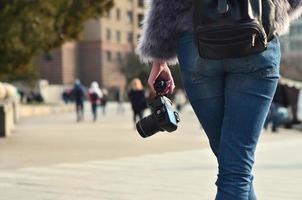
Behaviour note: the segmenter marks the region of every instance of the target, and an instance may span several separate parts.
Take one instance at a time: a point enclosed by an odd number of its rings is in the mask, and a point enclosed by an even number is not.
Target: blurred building
[[[57,49],[52,52],[48,54],[44,54],[38,58],[37,62],[38,64],[40,79],[44,79],[48,80],[49,83],[54,84],[71,84],[74,80],[77,75],[78,65],[79,59],[77,55],[78,55],[78,45],[75,43],[68,42],[70,43],[65,43],[61,48]]]
[[[302,20],[301,18],[297,20],[291,25],[289,34],[282,36],[281,43],[282,52],[284,56],[298,55],[302,55]]]
[[[143,19],[143,17],[145,6],[144,0],[119,0],[115,2],[115,6],[106,16],[96,20],[91,20],[86,23],[84,27],[83,40],[77,43],[70,43],[66,44],[61,48],[51,53],[51,55],[44,55],[39,58],[38,62],[40,73],[40,78],[46,79],[52,84],[71,84],[76,77],[80,78],[84,84],[89,84],[93,81],[97,81],[103,86],[109,88],[124,88],[126,81],[119,69],[122,59],[130,52],[134,51],[140,31],[140,24]]]
[[[283,76],[287,77],[288,78],[300,81],[302,81],[302,18],[301,18],[297,20],[291,25],[289,34],[286,35],[281,37],[282,61],[281,72]]]

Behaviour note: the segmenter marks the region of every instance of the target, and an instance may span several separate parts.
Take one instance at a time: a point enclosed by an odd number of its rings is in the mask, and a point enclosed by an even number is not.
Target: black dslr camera
[[[173,110],[172,106],[172,102],[166,97],[160,94],[164,91],[167,86],[166,82],[164,81],[157,80],[155,83],[154,87],[157,93],[156,98],[148,102],[152,112],[152,114],[148,116],[137,122],[136,126],[137,130],[142,137],[145,138],[151,136],[160,131],[165,131],[172,132],[176,130],[178,122],[180,122],[179,116],[177,112]]]

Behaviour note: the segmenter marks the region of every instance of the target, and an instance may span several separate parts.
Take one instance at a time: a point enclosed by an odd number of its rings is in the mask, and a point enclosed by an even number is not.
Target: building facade
[[[286,77],[292,79],[300,81],[302,81],[302,18],[300,18],[292,23],[289,34],[286,35],[281,37],[282,60],[281,69],[281,74]]]
[[[45,54],[41,56],[37,59],[37,64],[38,66],[40,79],[46,79],[51,84],[71,84],[74,80],[77,75],[78,64],[78,60],[77,56],[78,52],[78,45],[75,43],[69,42],[64,44],[61,48],[55,50],[49,54]]]
[[[301,55],[302,53],[302,20],[301,18],[297,20],[291,25],[289,34],[286,35],[281,37],[281,46],[282,52],[284,56],[297,55]]]
[[[129,53],[134,51],[140,31],[140,24],[143,17],[145,5],[144,0],[120,0],[115,2],[115,7],[104,17],[97,20],[90,20],[85,24],[84,35],[84,39],[79,43],[80,71],[81,77],[85,84],[91,81],[91,73],[96,73],[93,78],[106,87],[124,87],[126,83],[124,78],[121,74],[119,70],[123,58]]]
[[[74,79],[77,78],[81,79],[84,84],[87,85],[94,81],[99,82],[103,87],[124,89],[126,81],[119,69],[122,61],[128,53],[133,52],[140,34],[140,28],[145,8],[145,0],[117,0],[115,4],[114,8],[102,18],[95,20],[89,20],[84,26],[83,38],[80,42],[74,43],[72,51],[70,45],[57,50],[52,53],[52,59],[48,59],[44,56],[38,59],[38,63],[40,71],[40,77],[49,80],[50,83],[59,84],[71,84]]]

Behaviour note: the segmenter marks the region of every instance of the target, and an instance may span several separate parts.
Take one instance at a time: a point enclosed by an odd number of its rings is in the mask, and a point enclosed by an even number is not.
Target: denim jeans
[[[96,103],[91,103],[91,109],[93,117],[93,121],[96,121],[97,119],[97,112],[98,104]]]
[[[279,76],[280,54],[280,45],[277,37],[269,42],[268,49],[261,53],[241,58],[215,60],[200,58],[198,54],[198,50],[194,42],[194,36],[190,33],[184,33],[178,40],[177,52],[180,65],[183,83],[187,94],[194,111],[203,127],[209,140],[210,146],[218,161],[218,177],[216,182],[217,188],[216,200],[257,200],[253,187],[253,183],[252,169],[254,162],[254,155],[259,136],[270,107],[271,102],[276,89]]]

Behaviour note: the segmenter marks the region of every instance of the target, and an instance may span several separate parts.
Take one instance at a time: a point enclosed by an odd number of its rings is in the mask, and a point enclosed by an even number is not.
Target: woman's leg
[[[187,34],[179,39],[178,50],[178,59],[180,63],[182,78],[187,95],[194,110],[207,135],[212,150],[217,158],[219,150],[220,139],[222,123],[224,112],[224,89],[225,75],[221,61],[217,61],[213,60],[208,62],[204,59],[200,59],[198,55],[198,51],[194,43],[194,39],[192,34]]]
[[[219,163],[219,174],[217,182],[218,189],[217,200],[247,200],[251,189],[252,181],[252,177],[251,173],[254,160],[254,154],[257,142],[271,102],[271,99],[274,93],[277,80],[272,79],[263,81],[257,79],[253,80],[246,77],[242,79],[233,77],[229,78],[233,80],[227,81],[225,97],[225,107],[221,138],[220,142]],[[260,92],[259,88],[265,89]],[[233,84],[238,83],[237,87]]]
[[[97,119],[97,104],[96,103],[92,103],[91,106],[92,106],[92,110],[93,120],[96,121]]]
[[[224,111],[224,96],[215,96],[213,97],[205,97],[202,99],[194,100],[190,102],[196,115],[198,118],[209,140],[210,146],[213,152],[218,159],[221,133],[222,123]]]
[[[231,115],[229,113],[226,118],[224,107],[226,103],[225,99],[232,95],[225,94],[224,90],[225,80],[223,80],[223,73],[219,70],[223,70],[220,64],[224,65],[225,63],[218,61],[203,60],[198,58],[198,53],[193,41],[193,35],[187,34],[179,39],[178,50],[178,56],[181,68],[183,81],[190,101],[199,120],[203,125],[210,142],[213,151],[220,161],[224,156],[219,154],[224,154],[222,148],[224,146],[219,144],[229,145],[225,141],[221,141],[222,125],[223,118],[232,119]],[[234,184],[235,180],[230,180],[231,186],[224,191],[223,186],[219,186],[219,182],[225,182],[223,181],[218,181],[228,176],[228,174],[219,173],[219,180],[217,181],[218,189],[217,199],[230,200],[236,199],[237,200],[255,200],[256,198],[252,183],[253,178],[249,170],[248,177],[244,186],[245,190],[243,196],[240,192],[241,197],[237,198],[237,196],[229,196],[229,193],[234,194],[234,191],[239,187]],[[262,65],[267,67],[265,70],[260,70],[261,64],[257,72],[250,74],[252,76],[261,74],[262,76],[274,79],[273,77],[278,70],[272,70],[263,63]],[[274,93],[274,89],[269,89],[269,103],[261,109],[260,115],[265,118],[270,102],[271,97]],[[278,56],[277,47],[275,47],[275,51],[273,51],[275,60],[278,60]],[[244,70],[235,72],[235,74],[250,70],[250,66],[246,66]],[[273,59],[267,59],[267,56],[263,56],[269,61],[273,63]],[[243,167],[245,163],[241,163],[238,168]],[[234,87],[240,86],[239,81]],[[244,174],[241,176],[239,171],[239,177],[244,178]],[[265,120],[263,119],[258,119],[257,122]],[[254,67],[258,63],[252,63]],[[277,63],[273,66],[280,66]],[[221,171],[222,163],[219,170]],[[273,82],[271,86],[275,84],[273,80]],[[260,122],[262,128],[263,123]],[[232,172],[236,174],[236,170]],[[238,102],[239,99],[233,102]],[[241,102],[244,102],[243,98]]]
[[[226,60],[224,64],[228,73],[226,78],[225,93],[225,106],[220,145],[220,150],[218,159],[219,165],[219,173],[217,182],[218,190],[216,200],[256,200],[256,196],[250,192],[253,188],[252,183],[253,177],[251,173],[254,162],[254,155],[259,136],[269,109],[273,97],[276,89],[279,76],[280,52],[278,40],[274,39],[270,44],[267,51],[257,55],[246,57],[248,58]]]
[[[82,100],[80,103],[80,120],[83,121],[84,119],[84,103]]]
[[[77,120],[78,122],[82,120],[83,110],[83,104],[80,102],[76,102],[75,106],[76,104],[76,112]]]

